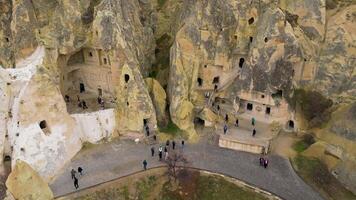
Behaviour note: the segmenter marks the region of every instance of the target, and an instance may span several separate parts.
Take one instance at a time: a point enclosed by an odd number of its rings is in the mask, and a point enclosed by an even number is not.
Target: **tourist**
[[[168,154],[169,155],[167,151],[165,154],[165,160],[169,159],[168,158]]]
[[[262,157],[260,157],[259,162],[260,162],[260,166],[264,166],[264,158]]]
[[[147,164],[148,164],[146,160],[143,161],[143,167],[145,171],[147,168]]]
[[[77,173],[73,168],[71,171],[71,176],[73,180],[75,177],[76,172]]]
[[[161,162],[162,158],[162,153],[163,149],[161,145],[159,148],[159,159]]]
[[[168,151],[167,147],[164,147],[164,153],[167,153]]]
[[[97,99],[98,104],[100,105],[102,100],[103,99],[99,96]]]
[[[102,109],[105,109],[105,103],[103,99],[101,99],[101,104],[100,102]]]
[[[87,109],[88,108],[85,101],[83,99],[82,103],[82,107],[83,109]]]
[[[149,130],[149,126],[147,124],[146,127],[146,133],[148,137],[150,134]]]
[[[252,126],[255,126],[255,118],[253,116],[251,122]]]
[[[268,159],[266,157],[264,160],[264,168],[267,168],[269,163]]]
[[[77,190],[79,187],[78,180],[75,176],[74,179],[74,185]]]
[[[226,123],[228,123],[228,113],[227,115],[226,113],[225,118]]]
[[[168,139],[166,142],[166,146],[169,146],[170,142]]]
[[[159,151],[159,161],[163,160],[162,159],[162,151]]]
[[[80,175],[82,175],[83,169],[80,167],[78,167],[78,171]]]
[[[172,145],[173,151],[175,148],[175,146],[176,144],[174,140],[172,141]]]
[[[181,141],[182,148],[183,148],[185,144],[184,140]]]
[[[237,128],[239,126],[239,122],[238,118],[236,118],[235,125]]]
[[[227,125],[225,123],[223,130],[224,130],[224,134],[226,134],[228,129]]]
[[[216,83],[214,86],[214,90],[216,93],[218,89],[218,85]]]
[[[253,129],[252,136],[254,137],[256,133],[256,129]]]
[[[151,147],[151,155],[153,158],[154,154],[154,147]]]

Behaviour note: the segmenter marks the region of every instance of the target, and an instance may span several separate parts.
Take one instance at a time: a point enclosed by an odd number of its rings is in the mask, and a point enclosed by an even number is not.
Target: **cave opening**
[[[253,104],[251,103],[247,103],[247,110],[252,111],[253,109]]]
[[[198,86],[201,87],[203,83],[203,80],[201,78],[197,78]]]
[[[288,126],[290,129],[294,129],[294,121],[293,120],[289,120],[288,122]]]
[[[245,59],[244,58],[240,58],[239,63],[239,67],[242,68],[245,61]]]
[[[214,76],[213,83],[214,84],[218,84],[220,80],[219,76],[215,77]]]
[[[82,48],[82,49],[72,54],[66,55],[60,55],[57,62],[59,63],[61,76],[60,83],[60,90],[65,101],[67,110],[70,114],[77,113],[97,111],[103,109],[115,107],[115,90],[112,82],[114,74],[112,72],[112,68],[105,66],[106,64],[111,65],[110,60],[110,54],[106,51],[100,49],[88,48]]]
[[[254,17],[251,17],[248,21],[249,26],[250,25],[254,23]]]
[[[124,77],[126,83],[128,83],[129,79],[130,81],[130,76],[127,74],[125,74]]]
[[[41,120],[43,121],[40,121],[39,125],[41,129],[46,129],[47,127],[47,122],[45,120]]]
[[[270,115],[271,111],[271,107],[266,107],[266,109],[265,113],[268,115]]]

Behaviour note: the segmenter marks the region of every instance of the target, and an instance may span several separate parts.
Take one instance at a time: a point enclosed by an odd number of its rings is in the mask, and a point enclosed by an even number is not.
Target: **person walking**
[[[161,145],[159,148],[159,158],[160,162],[162,159],[162,155],[163,151],[162,153],[163,149]]]
[[[146,160],[143,161],[143,166],[144,170],[147,170],[147,164],[148,164]]]
[[[167,151],[165,154],[165,160],[169,159],[168,158],[169,154]]]
[[[172,145],[173,151],[175,148],[175,146],[176,144],[174,140],[172,141]]]
[[[75,177],[76,172],[77,173],[73,168],[71,171],[71,176],[73,180]]]
[[[265,158],[261,157],[259,159],[260,166],[264,166],[264,159]]]
[[[159,161],[163,160],[162,159],[162,152],[160,150],[159,155]]]
[[[146,133],[148,137],[150,134],[149,127],[150,126],[146,125]]]
[[[183,140],[181,141],[182,149],[184,147],[185,143],[185,141]]]
[[[227,125],[225,123],[223,130],[224,130],[224,134],[226,134],[228,129]]]
[[[253,138],[254,137],[256,133],[256,129],[254,127],[252,134]]]
[[[264,168],[267,168],[269,163],[268,159],[266,159],[268,158],[264,159]]]
[[[166,154],[168,151],[167,147],[164,148],[164,153]]]
[[[151,147],[151,156],[154,157],[154,151],[155,153],[154,148],[154,147]]]
[[[78,179],[75,177],[74,178],[74,185],[75,189],[78,189],[79,187]]]
[[[235,125],[237,128],[239,126],[239,122],[238,118],[236,118]]]
[[[255,126],[255,119],[256,118],[252,117],[251,122],[252,126]]]
[[[82,175],[83,170],[82,167],[79,166],[78,169],[79,174]]]

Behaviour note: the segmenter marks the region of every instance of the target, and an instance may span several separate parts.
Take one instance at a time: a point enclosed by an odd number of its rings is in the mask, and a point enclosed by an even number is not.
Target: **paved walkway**
[[[302,181],[292,168],[288,160],[276,155],[272,155],[268,156],[270,163],[269,167],[265,169],[259,166],[258,155],[257,155],[220,148],[205,138],[199,144],[187,144],[183,149],[179,146],[178,150],[182,151],[189,161],[189,166],[227,175],[236,178],[273,193],[285,199],[292,200],[317,200],[322,199],[318,194]],[[59,196],[67,194],[74,191],[73,181],[71,179],[70,170],[79,166],[84,168],[85,174],[79,178],[79,185],[81,189],[124,176],[142,170],[142,162],[145,158],[148,162],[148,168],[165,165],[158,161],[158,156],[151,157],[150,152],[150,147],[143,144],[136,144],[130,141],[114,141],[108,144],[103,144],[80,152],[65,168],[62,174],[57,177],[50,185],[55,196]]]

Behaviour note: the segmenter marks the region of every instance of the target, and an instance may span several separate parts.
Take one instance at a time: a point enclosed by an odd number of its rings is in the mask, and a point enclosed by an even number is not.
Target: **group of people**
[[[265,168],[267,168],[269,163],[269,160],[266,158],[262,157],[261,156],[259,160],[260,166],[261,166]]]
[[[228,130],[228,122],[229,118],[227,113],[225,116],[225,123],[223,127],[223,131],[225,135],[226,134]],[[254,128],[255,126],[256,121],[254,117],[253,116],[251,120],[251,124]],[[257,129],[253,128],[252,133],[253,138],[255,136],[257,131],[255,130]],[[239,126],[239,122],[238,118],[236,118],[235,125],[237,127]]]
[[[174,150],[176,149],[176,142],[174,140],[172,141],[167,140],[165,145],[163,148],[163,145],[160,145],[158,149],[158,153],[159,161],[162,161],[164,156],[164,160],[168,160],[169,156],[169,152],[168,151],[171,145],[173,151]],[[145,171],[147,168],[148,163],[147,160],[143,160],[143,167]],[[155,148],[152,146],[150,150],[151,150],[151,156],[154,157],[155,155]],[[183,148],[185,144],[185,142],[183,139],[181,142],[181,147]]]
[[[73,169],[71,171],[71,178],[73,179],[74,183],[75,190],[76,189],[80,188],[79,187],[79,182],[77,176],[76,178],[77,171]],[[83,175],[83,171],[82,167],[78,167],[78,173],[81,177]]]
[[[78,94],[77,96],[77,103],[78,107],[84,109],[82,110],[88,109],[88,108],[87,104],[85,100],[81,100]],[[97,101],[101,108],[104,109],[105,109],[105,104],[104,100],[102,96],[98,96]],[[65,101],[66,103],[70,103],[71,101],[71,99],[69,95],[65,95]]]

